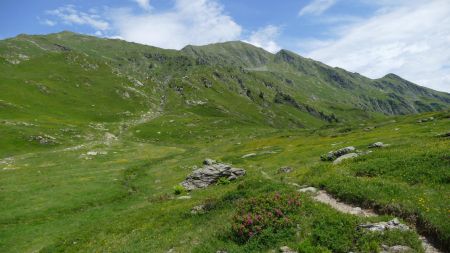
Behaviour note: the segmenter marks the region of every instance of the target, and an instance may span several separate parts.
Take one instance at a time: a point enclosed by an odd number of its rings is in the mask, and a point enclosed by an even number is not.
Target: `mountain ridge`
[[[101,38],[66,31],[47,35],[22,35],[0,41],[0,57],[6,61],[3,67],[17,72],[15,81],[26,84],[26,71],[20,70],[20,66],[32,65],[36,73],[42,73],[43,82],[50,82],[57,89],[61,88],[56,80],[46,80],[58,73],[48,69],[39,69],[40,61],[48,57],[56,57],[69,73],[73,64],[81,68],[86,79],[94,79],[91,72],[97,70],[96,66],[104,66],[105,71],[110,71],[112,76],[121,80],[115,90],[116,95],[128,103],[148,104],[152,109],[161,106],[168,112],[184,108],[193,108],[192,101],[199,101],[216,111],[226,111],[230,116],[279,127],[294,126],[313,126],[335,122],[377,117],[384,115],[397,115],[448,109],[450,105],[450,94],[436,91],[415,84],[393,74],[388,74],[378,79],[372,79],[304,57],[285,49],[273,54],[246,42],[236,41],[217,43],[201,46],[188,45],[180,50],[163,49],[116,39]],[[236,108],[232,101],[242,101],[245,107]],[[44,95],[45,99],[60,95],[49,93]],[[24,95],[30,92],[26,87],[20,86]],[[136,95],[137,100],[129,100],[130,92]],[[0,98],[8,102],[10,97],[4,96]],[[4,89],[9,88],[3,83]]]

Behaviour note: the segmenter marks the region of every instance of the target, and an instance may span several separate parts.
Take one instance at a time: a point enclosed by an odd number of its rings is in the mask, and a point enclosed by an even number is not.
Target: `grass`
[[[14,156],[14,170],[2,170],[0,197],[2,201],[0,225],[0,249],[4,252],[15,252],[39,250],[46,252],[110,251],[115,252],[133,252],[151,249],[155,252],[164,252],[172,248],[182,252],[208,252],[224,248],[232,252],[245,252],[266,250],[284,245],[303,250],[345,252],[352,250],[371,252],[382,244],[405,244],[419,251],[417,237],[415,233],[362,234],[354,229],[357,225],[368,220],[339,213],[327,206],[313,202],[308,196],[303,196],[301,209],[296,216],[300,229],[294,233],[272,233],[252,239],[247,243],[237,243],[230,239],[232,219],[239,200],[294,190],[287,182],[319,186],[344,200],[375,208],[383,213],[398,215],[443,242],[449,234],[447,214],[449,189],[448,184],[448,139],[434,137],[436,133],[444,132],[448,124],[447,114],[434,114],[436,121],[423,124],[415,123],[416,117],[397,118],[395,122],[388,121],[369,123],[378,127],[368,133],[362,129],[366,126],[351,127],[351,131],[329,128],[316,131],[303,130],[297,131],[253,130],[247,134],[238,128],[229,128],[222,138],[206,139],[200,132],[184,143],[174,144],[173,138],[161,136],[159,141],[141,137],[146,125],[140,126],[143,131],[137,134],[134,128],[127,137],[110,146],[102,144],[77,150],[61,151],[60,147],[52,147],[47,151]],[[177,199],[173,187],[182,181],[194,165],[199,166],[206,156],[247,169],[247,175],[234,182],[216,185],[189,193],[190,199]],[[334,166],[320,160],[320,154],[347,145],[354,145],[360,150],[376,140],[392,144],[389,148],[374,150],[371,154]],[[209,201],[216,204],[204,215],[190,215],[190,208]],[[94,156],[87,160],[82,156],[91,150],[104,150],[107,154]],[[291,166],[295,172],[288,174],[278,174],[278,168],[282,166]],[[176,123],[171,131],[181,134],[188,128]],[[257,153],[252,157],[240,158],[247,153]],[[383,216],[375,220],[386,220],[390,218]],[[164,117],[151,124],[160,124]]]

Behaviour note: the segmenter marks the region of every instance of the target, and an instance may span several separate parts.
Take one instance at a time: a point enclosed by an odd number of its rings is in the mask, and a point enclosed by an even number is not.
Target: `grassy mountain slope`
[[[382,244],[410,246],[415,252],[422,252],[417,232],[374,234],[361,232],[355,228],[361,223],[391,219],[394,214],[437,241],[441,247],[448,250],[450,227],[448,220],[449,175],[448,138],[435,136],[449,130],[450,95],[418,86],[392,74],[375,80],[299,56],[286,50],[273,54],[243,42],[230,42],[201,46],[188,46],[178,52],[117,40],[105,39],[68,32],[46,35],[22,35],[0,42],[0,186],[0,252],[166,252],[172,249],[177,252],[257,252],[274,250],[285,244],[302,252],[378,252]],[[340,213],[325,205],[314,202],[308,194],[300,194],[301,206],[289,219],[296,221],[277,233],[267,231],[246,242],[233,239],[231,228],[236,209],[253,198],[263,199],[276,193],[293,197],[297,189],[296,184],[311,185],[322,188],[349,202],[376,209],[384,215],[373,218],[356,217]],[[234,182],[211,186],[206,189],[181,194],[192,198],[179,200],[173,189],[207,156],[247,169],[247,175]],[[319,160],[320,154],[352,144],[363,151],[374,141],[382,141],[392,146],[335,166]],[[210,209],[204,215],[191,214],[191,207],[206,203]],[[295,170],[289,174],[279,174],[280,166],[290,166]],[[425,117],[429,121],[416,123]]]

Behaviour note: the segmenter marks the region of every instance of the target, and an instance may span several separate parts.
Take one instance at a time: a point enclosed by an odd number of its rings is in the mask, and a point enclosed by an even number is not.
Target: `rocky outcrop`
[[[246,171],[244,169],[234,168],[227,164],[217,163],[214,160],[208,159],[204,161],[204,167],[193,171],[181,184],[186,190],[192,190],[200,188],[204,188],[208,186],[217,182],[221,178],[225,178],[231,181],[245,175]]]
[[[382,222],[374,223],[362,224],[358,226],[369,231],[373,231],[382,232],[387,230],[400,229],[398,230],[404,231],[409,230],[409,227],[407,225],[400,223],[398,219],[396,218],[393,219],[387,222]]]
[[[43,145],[51,145],[58,144],[55,137],[49,135],[45,135],[46,134],[42,135],[38,135],[30,136],[29,141],[32,142],[36,142]]]
[[[355,147],[351,146],[343,148],[342,148],[338,150],[328,152],[328,153],[321,156],[321,160],[326,161],[332,161],[336,159],[341,156],[345,155],[346,154],[353,153],[356,151]]]
[[[395,245],[390,247],[386,245],[382,245],[382,249],[381,253],[403,253],[414,252],[413,249],[407,246],[399,245]]]

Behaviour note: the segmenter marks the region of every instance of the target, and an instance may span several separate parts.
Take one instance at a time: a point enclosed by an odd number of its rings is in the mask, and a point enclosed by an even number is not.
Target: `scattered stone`
[[[217,251],[215,252],[217,253],[229,253],[225,250],[219,250]]]
[[[185,196],[181,196],[177,197],[177,199],[181,200],[185,200],[193,198],[192,197],[188,195],[183,195]]]
[[[407,225],[400,223],[398,219],[396,218],[393,219],[387,222],[371,223],[358,225],[362,228],[371,231],[375,231],[382,232],[386,230],[389,230],[398,229],[402,231],[410,230],[409,229],[409,227]]]
[[[234,168],[229,165],[221,163],[216,163],[209,165],[205,165],[201,168],[193,171],[181,184],[186,190],[193,190],[199,188],[204,188],[208,186],[217,182],[221,178],[226,178],[231,181],[236,179],[239,177],[244,176],[246,172],[244,169]]]
[[[381,253],[400,253],[413,252],[413,249],[407,246],[399,245],[392,246],[390,247],[386,245],[382,245],[383,252],[382,250]]]
[[[196,100],[186,100],[186,103],[189,105],[203,105],[208,103],[206,101]]]
[[[104,141],[108,144],[110,144],[118,139],[115,135],[108,132],[107,131],[104,135]]]
[[[417,123],[422,123],[432,121],[434,120],[434,117],[428,117],[430,118],[426,118],[417,120]]]
[[[246,158],[256,156],[256,153],[250,153],[248,154],[244,155],[240,158]]]
[[[326,161],[331,161],[336,159],[339,157],[352,152],[356,151],[355,147],[351,146],[343,148],[335,151],[331,151],[326,154],[321,156],[321,160]]]
[[[370,131],[374,129],[374,127],[368,127],[364,128],[364,131]]]
[[[88,156],[94,156],[101,155],[105,155],[108,153],[105,151],[89,151],[85,154]]]
[[[38,135],[34,136],[30,136],[29,141],[34,141],[40,143],[38,144],[46,145],[50,145],[57,144],[56,139],[56,138],[49,135]]]
[[[372,148],[379,148],[388,147],[389,145],[390,144],[385,144],[382,142],[376,142],[371,144],[367,147]]]
[[[356,153],[349,153],[344,155],[343,155],[339,157],[335,160],[334,159],[333,164],[338,164],[342,162],[343,160],[356,158],[356,157],[360,156]]]
[[[289,173],[293,171],[294,170],[290,167],[282,167],[278,169],[278,173]]]
[[[302,188],[296,191],[300,192],[307,192],[316,193],[318,191],[317,188],[313,187],[304,187],[306,188]]]
[[[287,246],[284,246],[280,247],[279,251],[282,253],[298,253],[298,252],[292,249]]]
[[[201,204],[203,205],[198,205],[193,207],[191,210],[191,214],[202,214],[206,213],[205,206],[206,205]]]
[[[212,159],[207,158],[207,159],[204,160],[203,164],[206,165],[212,165],[216,163],[216,161]]]

